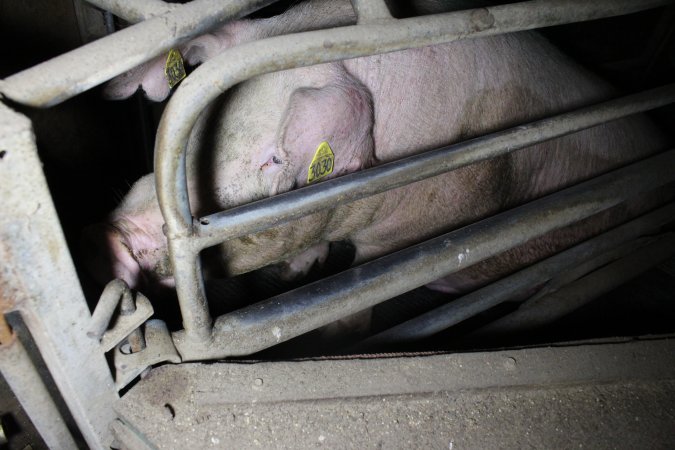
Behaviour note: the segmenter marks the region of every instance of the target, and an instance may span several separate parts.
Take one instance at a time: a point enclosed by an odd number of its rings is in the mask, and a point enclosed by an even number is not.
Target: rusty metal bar
[[[88,3],[113,14],[131,23],[136,23],[141,22],[150,18],[165,14],[181,7],[181,5],[168,3],[161,0],[84,0]]]
[[[0,272],[0,300],[13,299],[12,308],[20,312],[58,388],[88,445],[92,448],[108,448],[112,438],[109,425],[115,416],[111,406],[118,398],[107,363],[97,341],[86,336],[91,317],[43,173],[29,120],[0,103],[0,180],[0,250],[0,259],[4,268]]]
[[[38,431],[48,448],[57,449],[74,449],[78,448],[54,402],[43,382],[29,355],[18,337],[14,336],[11,341],[0,344],[0,372],[30,418],[32,423]]]
[[[616,1],[606,0],[590,3],[579,0],[549,0],[547,1],[525,2],[438,15],[307,32],[261,40],[229,49],[201,66],[178,89],[164,112],[157,135],[155,164],[158,199],[167,227],[170,255],[185,329],[190,340],[208,345],[212,338],[210,331],[211,318],[208,310],[200,271],[196,268],[198,264],[198,251],[190,240],[194,231],[187,190],[185,163],[185,149],[190,132],[203,109],[219,95],[237,83],[263,73],[349,58],[450,42],[462,39],[478,37],[630,13],[670,3],[664,0],[649,0],[639,2],[624,0]]]
[[[478,290],[379,333],[363,341],[358,348],[369,348],[377,346],[423,339],[459,323],[503,302],[526,294],[532,287],[547,283],[561,272],[577,266],[587,260],[594,260],[594,269],[617,257],[606,254],[622,244],[658,230],[661,227],[675,220],[675,204],[671,204],[596,237]]]
[[[370,307],[392,297],[429,283],[549,232],[584,219],[642,193],[650,191],[675,180],[675,149],[604,175],[409,248],[378,259],[320,281],[217,318],[214,324],[210,345],[196,345],[184,331],[174,333],[174,342],[184,360],[206,359],[249,354],[284,341]]]
[[[195,0],[159,17],[150,19],[105,37],[16,74],[0,81],[0,94],[16,102],[35,107],[47,107],[55,105],[96,86],[130,69],[161,54],[170,48],[206,31],[223,22],[241,17],[273,2],[275,0]]]

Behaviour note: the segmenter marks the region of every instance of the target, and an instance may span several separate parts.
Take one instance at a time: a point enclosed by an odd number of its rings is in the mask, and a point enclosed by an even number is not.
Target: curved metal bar
[[[20,72],[0,81],[0,94],[22,104],[35,107],[47,107],[55,105],[96,86],[128,70],[161,54],[170,48],[192,37],[205,32],[222,22],[241,17],[273,2],[274,0],[196,0],[178,8],[167,14],[147,20]]]
[[[630,13],[671,3],[672,0],[646,0],[639,2],[627,0],[599,0],[591,4],[581,0],[550,0],[527,2],[414,18],[300,33],[256,41],[229,49],[201,66],[184,81],[167,106],[159,126],[156,143],[155,171],[159,204],[167,226],[170,254],[185,330],[185,340],[206,344],[213,339],[210,328],[211,321],[198,262],[199,248],[192,243],[193,223],[187,188],[185,148],[191,131],[201,111],[219,95],[237,83],[261,74],[291,68],[454,41]]]

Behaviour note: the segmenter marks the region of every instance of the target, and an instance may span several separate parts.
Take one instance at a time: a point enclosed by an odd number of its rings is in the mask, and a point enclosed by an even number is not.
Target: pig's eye
[[[281,159],[276,156],[272,156],[271,158],[260,167],[260,171],[268,168],[274,165],[278,165],[284,163]]]

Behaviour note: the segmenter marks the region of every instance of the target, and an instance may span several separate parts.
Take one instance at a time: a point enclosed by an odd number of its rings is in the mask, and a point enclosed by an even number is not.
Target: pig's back
[[[487,133],[599,102],[612,97],[615,93],[610,86],[569,59],[537,33],[525,32],[464,41],[346,61],[345,67],[372,92],[374,107],[374,141],[377,161],[385,162]],[[643,117],[637,116],[618,121],[515,153],[508,158],[511,194],[507,203],[514,204],[582,180],[663,149],[664,141],[659,132]]]

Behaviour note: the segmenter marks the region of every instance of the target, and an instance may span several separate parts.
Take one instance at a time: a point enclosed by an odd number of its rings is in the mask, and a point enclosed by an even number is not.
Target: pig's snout
[[[81,241],[81,251],[90,274],[100,283],[104,284],[115,278],[119,278],[125,281],[130,287],[134,288],[138,286],[141,269],[130,248],[125,242],[122,233],[114,227],[108,224],[97,224],[88,227],[83,230]]]

